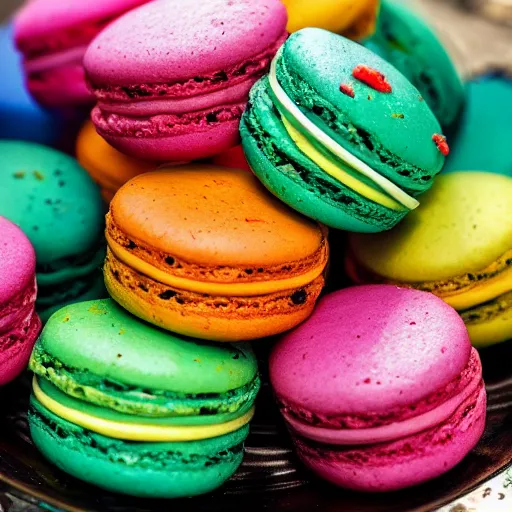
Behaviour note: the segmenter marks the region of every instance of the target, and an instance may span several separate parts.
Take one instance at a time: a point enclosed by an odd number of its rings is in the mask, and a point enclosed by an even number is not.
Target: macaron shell
[[[344,38],[319,29],[308,28],[291,35],[284,47],[282,56],[278,62],[277,74],[280,84],[296,103],[317,104],[328,102],[332,110],[339,113],[340,123],[349,124],[371,139],[368,143],[351,144],[323,120],[320,115],[305,112],[319,127],[356,156],[403,188],[419,192],[426,190],[431,183],[430,179],[441,170],[445,159],[432,140],[432,135],[442,133],[438,122],[414,86],[391,65],[363,47]],[[378,92],[352,76],[357,65],[365,65],[383,74],[393,91],[388,94]],[[354,88],[354,98],[340,92],[340,84],[346,84]],[[301,77],[301,81],[310,86],[311,92],[304,85],[300,91],[291,85],[295,77]],[[384,162],[390,158],[404,168],[397,172],[396,168]],[[310,93],[312,97],[296,101],[298,97]],[[382,161],[378,154],[385,154],[390,157]],[[420,179],[427,175],[429,179]]]
[[[512,177],[512,158],[508,146],[511,134],[511,129],[508,116],[505,107],[512,102],[512,80],[508,77],[498,73],[478,77],[466,83],[467,101],[465,111],[455,143],[452,147],[443,172],[456,172],[464,170],[478,170],[502,174]]]
[[[59,259],[77,256],[96,248],[102,236],[104,207],[98,189],[87,174],[74,159],[60,152],[35,144],[13,141],[0,141],[0,152],[2,156],[2,173],[0,173],[0,189],[9,190],[0,207],[0,214],[19,224],[35,247],[38,264],[47,264]]]
[[[375,25],[375,20],[378,9],[378,2],[374,0],[364,0],[356,2],[349,0],[321,0],[314,2],[307,0],[283,0],[288,12],[288,22],[287,29],[291,33],[306,27],[316,27],[338,33],[350,32],[360,38],[371,33]]]
[[[214,0],[196,2],[194,9],[190,9],[188,3],[177,0],[170,0],[165,2],[151,2],[127,14],[112,24],[93,41],[85,57],[84,63],[87,73],[94,84],[126,85],[146,83],[172,83],[229,68],[235,63],[241,63],[260,53],[282,36],[286,22],[286,10],[279,0],[240,0],[236,1]]]
[[[206,393],[223,393],[243,386],[253,380],[257,372],[257,363],[250,349],[247,345],[221,346],[188,340],[154,328],[138,321],[123,310],[110,299],[70,305],[54,314],[42,333],[38,346],[52,358],[68,367],[89,372],[103,378],[146,389],[174,391],[185,394]],[[95,341],[93,343],[83,343],[84,338]]]
[[[431,191],[422,197],[422,205],[393,230],[385,234],[370,235],[350,235],[350,246],[356,260],[371,271],[386,278],[409,283],[445,280],[485,269],[511,249],[512,224],[503,220],[512,218],[512,177],[476,172],[460,172],[440,176]]]
[[[270,378],[277,398],[305,406],[309,413],[321,416],[387,415],[393,410],[399,417],[400,411],[443,389],[464,370],[469,359],[471,347],[467,330],[457,313],[440,299],[424,292],[384,285],[352,287],[329,295],[321,300],[309,321],[287,335],[275,346],[270,359]]]
[[[0,217],[0,231],[1,235],[0,250],[0,305],[8,304],[16,295],[28,287],[34,279],[36,262],[34,249],[25,234],[14,224],[5,218]]]
[[[121,186],[134,177],[142,173],[154,170],[157,164],[149,161],[132,158],[118,151],[107,143],[96,131],[95,127],[91,121],[87,121],[83,126],[78,136],[76,144],[76,153],[78,162],[88,171],[91,176],[102,188],[102,192],[109,191],[116,192]]]
[[[45,38],[76,27],[84,23],[101,21],[110,19],[118,14],[134,8],[146,2],[148,0],[88,0],[86,10],[80,2],[70,2],[66,0],[30,0],[16,15],[16,40]]]
[[[434,32],[423,20],[407,7],[394,1],[382,0],[376,33],[362,44],[392,64],[410,80],[413,85],[417,87],[443,127],[447,129],[453,128],[457,121],[465,102],[465,93],[462,82],[450,57]]]
[[[248,433],[248,426],[231,434],[208,440],[180,443],[126,443],[89,432],[56,416],[32,399],[32,407],[29,413],[29,424],[33,441],[43,455],[62,470],[80,479],[105,489],[130,495],[151,498],[172,498],[192,496],[209,492],[218,487],[234,473],[242,461],[243,452],[240,448]],[[128,454],[130,461],[129,465],[121,454]],[[65,437],[57,436],[56,430],[66,433]]]
[[[136,178],[120,190],[111,204],[112,222],[128,237],[188,263],[196,263],[205,266],[263,267],[288,263],[310,257],[318,251],[324,236],[320,227],[315,223],[297,214],[269,195],[254,176],[244,171],[199,165],[193,165],[185,167],[145,174]],[[152,219],[151,223],[145,222],[148,217]]]
[[[367,492],[393,491],[421,483],[439,476],[458,464],[478,442],[483,433],[485,425],[486,397],[482,384],[480,389],[464,403],[459,408],[448,421],[434,428],[392,443],[383,443],[359,449],[355,447],[345,447],[340,450],[324,445],[312,444],[301,438],[294,438],[298,455],[305,464],[321,477],[335,484],[350,489]]]

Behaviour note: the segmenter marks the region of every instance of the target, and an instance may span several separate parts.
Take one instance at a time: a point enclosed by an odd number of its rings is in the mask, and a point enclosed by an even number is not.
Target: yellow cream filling
[[[512,291],[512,268],[499,273],[493,277],[480,283],[466,292],[449,296],[439,295],[442,299],[458,311],[462,311],[494,299],[508,292]]]
[[[177,442],[202,440],[221,436],[235,431],[249,423],[254,414],[254,406],[247,413],[240,417],[225,423],[214,425],[174,426],[170,426],[129,423],[123,423],[96,417],[67,407],[59,403],[43,392],[38,383],[35,376],[33,382],[33,391],[35,396],[40,403],[54,414],[72,423],[105,436],[123,440],[145,442]]]
[[[112,239],[107,231],[106,236],[108,245],[115,257],[131,268],[149,277],[154,280],[171,287],[192,292],[217,296],[231,296],[244,297],[264,295],[301,288],[311,283],[324,272],[325,262],[300,276],[270,281],[259,281],[244,283],[217,283],[193,280],[173,275],[163,271],[136,256]]]
[[[324,171],[335,179],[362,196],[376,203],[388,208],[395,210],[403,210],[404,208],[395,200],[354,177],[344,169],[342,161],[334,162],[322,153],[283,116],[281,116],[282,121],[289,135],[300,150],[305,154]]]
[[[512,308],[507,311],[487,321],[467,325],[468,331],[473,345],[479,348],[481,348],[498,343],[504,342],[512,339]]]

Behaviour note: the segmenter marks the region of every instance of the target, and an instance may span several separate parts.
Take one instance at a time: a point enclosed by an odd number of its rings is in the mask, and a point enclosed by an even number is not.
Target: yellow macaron
[[[289,32],[294,32],[307,27],[316,27],[342,34],[353,39],[361,39],[374,32],[379,5],[379,0],[362,0],[358,1],[350,0],[283,0],[288,12],[288,23],[287,28]]]
[[[423,196],[422,205],[391,231],[374,235],[350,235],[347,271],[354,281],[359,283],[386,282],[432,292],[454,307],[465,321],[475,346],[481,347],[512,339],[512,178],[495,174],[476,172],[460,172],[441,176],[430,191]]]

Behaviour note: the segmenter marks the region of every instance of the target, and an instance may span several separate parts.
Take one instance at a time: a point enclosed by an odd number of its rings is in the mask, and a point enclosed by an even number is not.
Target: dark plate
[[[158,512],[185,505],[196,511],[239,511],[242,506],[245,511],[295,511],[391,512],[431,510],[451,502],[484,482],[511,463],[512,457],[512,372],[509,365],[512,354],[512,342],[481,352],[489,395],[487,428],[481,442],[463,462],[444,476],[426,484],[404,491],[381,495],[363,494],[345,491],[317,480],[296,462],[290,447],[289,440],[274,406],[268,384],[264,386],[259,398],[257,415],[247,442],[245,460],[237,474],[219,491],[204,497],[170,501],[144,500],[118,495],[97,489],[68,476],[48,463],[33,446],[29,438],[25,413],[30,390],[29,377],[25,376],[2,390],[0,397],[0,481],[12,496],[47,509],[55,508],[72,511],[147,512]],[[266,348],[261,341],[259,348],[264,361]],[[9,510],[0,499],[1,510]]]

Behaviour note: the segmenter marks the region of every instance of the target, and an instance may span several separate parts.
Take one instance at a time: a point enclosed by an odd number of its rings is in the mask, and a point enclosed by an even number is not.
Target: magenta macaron
[[[466,328],[455,310],[433,295],[423,292],[384,285],[349,288],[326,296],[308,321],[284,337],[274,348],[270,361],[270,378],[279,406],[291,433],[300,459],[319,476],[342,487],[364,491],[390,491],[412,486],[439,476],[459,463],[475,446],[483,433],[485,422],[486,397],[479,354],[472,348]]]
[[[212,156],[239,144],[239,122],[247,103],[250,88],[268,69],[272,58],[286,37],[287,12],[280,0],[166,0],[149,3],[125,15],[111,25],[92,42],[87,51],[84,62],[89,83],[98,101],[91,116],[97,130],[112,146],[129,155],[157,161],[187,161]]]
[[[46,106],[56,107],[80,105],[93,102],[93,97],[86,85],[82,61],[88,45],[99,32],[120,15],[149,0],[89,0],[85,1],[67,0],[31,0],[20,10],[15,19],[15,34],[16,44],[24,56],[24,69],[26,74],[28,90],[38,102]]]
[[[35,272],[36,259],[34,250],[28,239],[18,227],[3,217],[0,218],[0,385],[3,385],[15,378],[27,365],[32,349],[41,329],[41,322],[34,309],[37,290]]]

